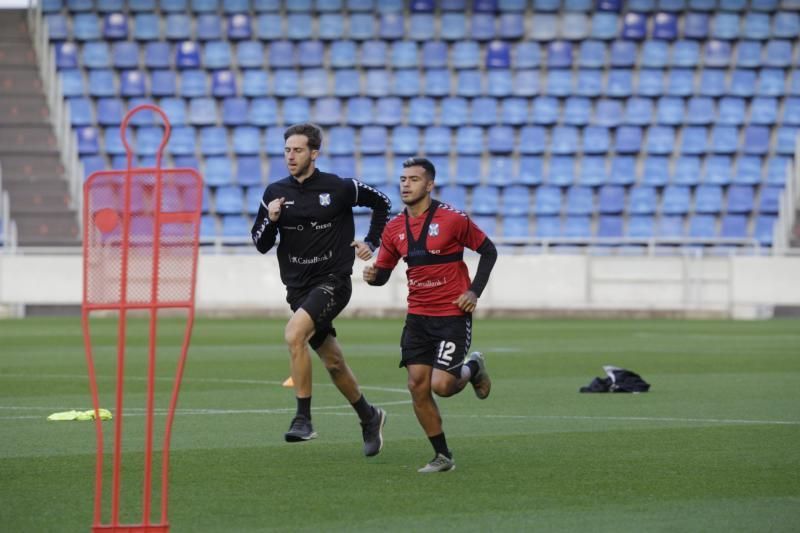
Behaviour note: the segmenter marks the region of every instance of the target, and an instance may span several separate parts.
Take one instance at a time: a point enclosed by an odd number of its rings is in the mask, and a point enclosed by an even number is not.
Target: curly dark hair
[[[284,131],[284,140],[288,140],[289,137],[293,135],[303,135],[307,137],[308,141],[308,145],[311,150],[320,150],[322,139],[322,134],[320,128],[313,124],[310,123],[294,124]]]

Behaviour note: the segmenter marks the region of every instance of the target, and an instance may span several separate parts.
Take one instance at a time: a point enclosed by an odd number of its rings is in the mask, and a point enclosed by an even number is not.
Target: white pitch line
[[[707,424],[750,425],[769,425],[800,426],[800,421],[784,420],[727,419],[713,418],[650,417],[596,416],[528,415],[470,415],[448,414],[448,418],[479,418],[529,420],[559,420],[592,421],[651,422],[669,422]],[[295,408],[246,409],[180,408],[178,408],[175,415],[206,415],[210,416],[223,415],[252,414],[284,414],[294,412]],[[63,407],[54,408],[49,407],[0,406],[0,410],[42,411],[63,410]],[[346,410],[346,413],[328,413],[333,415],[348,414],[351,406],[343,405],[313,407],[314,411],[323,411]],[[0,420],[40,419],[38,415],[24,415],[22,416],[0,416]],[[144,416],[144,408],[126,408],[126,416]],[[411,404],[410,400],[403,401],[377,402],[373,405],[384,406]],[[166,415],[166,409],[156,409],[153,413],[159,416]]]

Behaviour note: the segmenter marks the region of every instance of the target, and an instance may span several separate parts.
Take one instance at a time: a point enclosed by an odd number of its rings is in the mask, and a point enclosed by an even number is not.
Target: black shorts
[[[408,314],[406,320],[401,339],[401,351],[402,355],[400,366],[406,366],[410,364],[423,364],[448,372],[456,376],[460,376],[461,368],[471,344],[472,320],[471,314],[459,316],[427,316]]]
[[[338,277],[331,275],[327,280],[308,287],[287,289],[287,301],[294,313],[302,307],[311,317],[315,326],[315,333],[308,342],[315,351],[322,345],[328,335],[337,336],[332,321],[346,306],[351,298],[352,290],[351,280],[349,276]]]

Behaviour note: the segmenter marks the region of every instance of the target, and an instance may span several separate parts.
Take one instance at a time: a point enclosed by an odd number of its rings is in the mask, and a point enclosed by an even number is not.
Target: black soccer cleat
[[[381,451],[383,444],[382,430],[386,420],[386,413],[382,408],[374,407],[374,412],[372,417],[367,423],[361,422],[364,445],[363,449],[364,455],[369,457],[377,455]]]
[[[289,431],[285,433],[285,440],[288,442],[298,442],[307,441],[316,438],[318,434],[314,431],[310,420],[306,417],[302,415],[297,415],[292,421]]]

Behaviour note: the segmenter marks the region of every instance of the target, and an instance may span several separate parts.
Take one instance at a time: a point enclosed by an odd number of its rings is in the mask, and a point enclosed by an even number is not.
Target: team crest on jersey
[[[319,202],[321,206],[326,206],[330,205],[331,201],[330,194],[328,193],[324,193],[319,195]]]
[[[439,234],[439,224],[437,223],[433,223],[435,224],[430,224],[428,232],[429,237],[430,236],[438,236]]]

